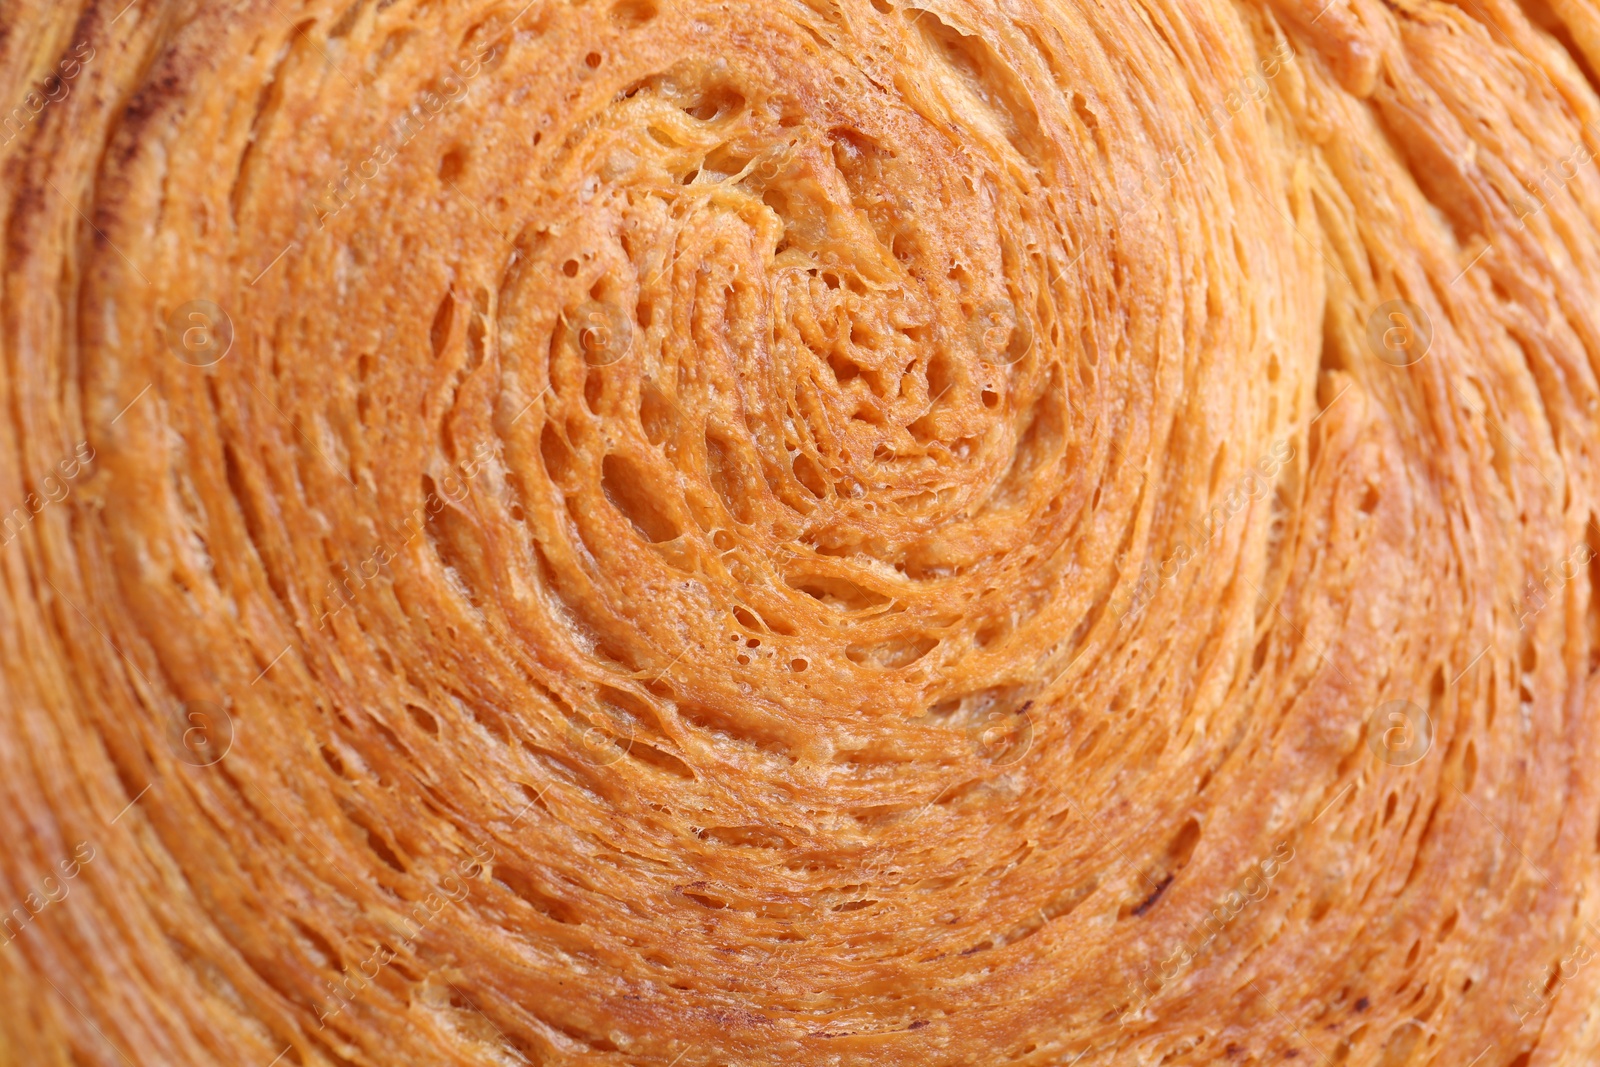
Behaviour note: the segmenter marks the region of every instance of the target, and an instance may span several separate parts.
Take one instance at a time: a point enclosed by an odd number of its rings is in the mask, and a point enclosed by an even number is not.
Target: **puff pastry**
[[[3,0],[0,4],[0,285],[0,723],[0,1065],[632,1065],[1589,1064],[1600,1058],[1597,743],[1600,282],[1600,21],[1590,0],[575,0]]]

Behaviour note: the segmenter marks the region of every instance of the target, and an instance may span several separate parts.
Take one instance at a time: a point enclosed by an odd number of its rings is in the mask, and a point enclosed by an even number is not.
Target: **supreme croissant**
[[[272,1067],[1251,1064],[1578,1067],[1600,1061],[1600,599],[1600,95],[1600,7],[1571,0],[0,0],[0,1026],[0,1067]]]

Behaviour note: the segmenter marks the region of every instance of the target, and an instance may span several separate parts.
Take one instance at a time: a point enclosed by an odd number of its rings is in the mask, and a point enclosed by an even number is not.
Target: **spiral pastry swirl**
[[[936,0],[2,0],[0,10],[3,308],[0,387],[0,803],[10,847],[0,851],[0,1065],[635,1065],[1590,1064],[1600,1052],[1598,944],[1600,423],[1600,10],[1580,0]]]

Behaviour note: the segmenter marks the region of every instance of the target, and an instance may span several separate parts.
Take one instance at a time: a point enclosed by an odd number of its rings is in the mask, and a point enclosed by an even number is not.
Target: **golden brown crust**
[[[1598,1054],[1596,873],[1597,427],[1600,22],[1592,4],[991,0],[758,0],[8,1],[0,5],[2,247],[0,801],[11,846],[0,851],[0,1064],[1207,1064],[1587,1064]]]

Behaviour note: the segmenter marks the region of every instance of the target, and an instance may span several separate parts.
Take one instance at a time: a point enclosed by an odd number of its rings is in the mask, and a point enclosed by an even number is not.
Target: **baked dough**
[[[0,7],[3,240],[0,848],[0,1065],[614,1065],[1591,1064],[1599,1057],[1596,740],[1600,214],[1600,21],[1590,0],[1101,0],[531,0],[5,0]]]

